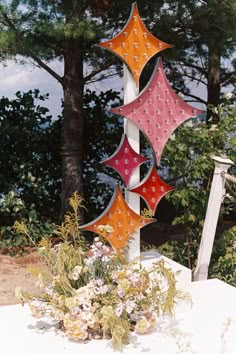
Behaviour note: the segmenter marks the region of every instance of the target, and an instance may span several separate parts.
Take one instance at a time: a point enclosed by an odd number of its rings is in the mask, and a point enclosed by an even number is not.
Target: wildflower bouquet
[[[111,339],[114,347],[120,347],[129,342],[129,334],[134,331],[139,334],[145,334],[153,330],[157,316],[164,314],[172,315],[174,311],[174,305],[177,295],[174,275],[170,269],[166,267],[163,261],[156,262],[150,269],[143,268],[139,261],[126,262],[123,254],[115,252],[107,243],[104,237],[104,233],[112,233],[112,228],[108,225],[99,225],[100,236],[96,237],[91,245],[87,245],[79,231],[77,210],[81,203],[81,199],[75,193],[70,201],[74,212],[66,215],[64,223],[56,230],[61,242],[52,247],[50,239],[42,239],[39,246],[39,251],[46,261],[48,266],[48,272],[44,273],[36,269],[30,269],[37,277],[37,285],[42,291],[37,295],[29,294],[18,289],[18,296],[24,301],[29,301],[30,308],[34,316],[39,317],[49,315],[58,320],[61,328],[69,338],[80,341],[103,338]],[[15,229],[19,232],[27,234],[27,225],[16,222]]]

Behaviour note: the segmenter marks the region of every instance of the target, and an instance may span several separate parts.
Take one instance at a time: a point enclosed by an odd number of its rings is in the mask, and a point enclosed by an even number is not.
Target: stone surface
[[[191,283],[186,287],[192,298],[192,307],[182,312],[177,313],[175,318],[159,318],[156,329],[152,334],[140,336],[131,335],[129,345],[121,352],[124,354],[142,353],[157,354],[235,354],[236,342],[236,310],[235,306],[236,288],[230,286],[218,280],[208,280]],[[39,354],[43,353],[60,354],[72,354],[77,353],[84,354],[96,352],[109,354],[116,353],[111,347],[110,342],[101,340],[84,343],[79,343],[68,340],[64,333],[58,330],[54,321],[47,319],[34,319],[29,312],[28,306],[22,307],[18,305],[12,306],[4,306],[0,307],[0,335],[1,347],[4,348],[4,354],[24,353],[25,354]]]

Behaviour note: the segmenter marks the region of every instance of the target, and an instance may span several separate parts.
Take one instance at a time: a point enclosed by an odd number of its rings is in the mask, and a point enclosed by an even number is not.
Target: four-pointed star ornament
[[[104,164],[111,167],[117,171],[122,178],[125,183],[126,186],[128,186],[130,181],[130,179],[135,169],[140,165],[148,160],[148,158],[142,156],[134,151],[129,142],[126,134],[123,134],[120,144],[117,149],[112,156],[101,162]]]
[[[173,46],[166,43],[153,36],[147,29],[142,21],[138,12],[137,4],[135,2],[132,6],[131,13],[128,22],[120,33],[112,39],[99,44],[97,45],[107,49],[119,56],[126,64],[129,68],[132,73],[135,80],[137,87],[138,85],[140,76],[145,65],[154,55],[163,50],[167,48],[171,48]]]
[[[175,188],[167,184],[160,178],[154,165],[153,165],[148,174],[142,182],[136,187],[131,189],[131,191],[139,194],[144,200],[152,212],[152,215],[154,215],[158,204],[162,198],[163,197],[169,192]]]
[[[204,112],[191,106],[186,103],[174,92],[167,79],[164,72],[161,58],[159,58],[157,65],[151,78],[146,86],[136,99],[125,105],[112,109],[112,112],[123,116],[133,121],[145,134],[151,142],[158,164],[159,164],[163,150],[167,141],[176,128],[182,123],[188,119]]]
[[[125,247],[129,239],[133,236],[134,232],[138,230],[144,226],[148,224],[157,221],[152,218],[146,218],[134,212],[128,205],[122,195],[119,185],[117,185],[116,189],[112,198],[106,210],[98,218],[91,222],[80,227],[83,230],[91,231],[95,233],[99,233],[99,225],[108,225],[112,227],[113,231],[104,235],[115,250],[119,252],[123,248]]]

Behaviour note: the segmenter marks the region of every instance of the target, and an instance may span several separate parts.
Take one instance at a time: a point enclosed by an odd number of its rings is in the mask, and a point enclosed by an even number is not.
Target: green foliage
[[[34,209],[43,216],[48,217],[54,215],[58,210],[60,187],[60,166],[59,143],[58,138],[60,126],[60,121],[54,121],[47,108],[43,107],[40,103],[48,99],[48,95],[41,95],[37,89],[26,93],[16,92],[16,98],[10,99],[3,97],[0,100],[0,149],[4,152],[1,156],[0,163],[0,188],[1,192],[0,225],[13,223],[16,218],[26,216],[27,210]]]
[[[123,346],[129,343],[130,324],[127,318],[123,317],[117,317],[114,310],[111,306],[107,305],[102,308],[101,313],[102,317],[101,320],[103,324],[104,332],[107,337],[111,336],[112,338],[112,342],[114,349],[119,349]]]
[[[214,169],[214,164],[211,157],[216,156],[227,155],[235,162],[235,136],[236,126],[235,117],[236,113],[234,108],[228,108],[222,107],[221,115],[222,117],[221,122],[216,126],[209,127],[203,122],[182,125],[175,133],[172,139],[170,139],[165,148],[162,161],[162,167],[165,175],[171,183],[175,185],[176,189],[175,191],[167,195],[167,199],[180,211],[180,215],[174,220],[175,225],[183,223],[193,227],[194,233],[201,227],[205,216],[206,204],[208,198],[212,173]]]
[[[158,251],[162,254],[185,266],[190,268],[194,266],[197,259],[197,253],[199,245],[199,243],[196,239],[186,238],[184,235],[184,240],[172,241],[168,241],[162,245],[158,247]]]
[[[170,208],[175,208],[176,214],[172,221],[173,225],[181,225],[182,240],[169,242],[161,247],[160,251],[181,263],[193,269],[196,264],[198,247],[199,247],[202,231],[209,195],[214,164],[211,158],[213,156],[227,156],[236,163],[235,145],[236,139],[236,110],[233,105],[222,105],[220,109],[221,120],[219,124],[208,127],[204,123],[196,122],[192,125],[187,123],[179,128],[175,133],[174,137],[170,140],[166,146],[162,162],[163,171],[165,175],[177,189],[166,196],[170,204]],[[219,238],[223,251],[222,256],[219,251],[221,247],[216,247],[214,251],[212,274],[217,275],[222,278],[225,270],[225,280],[232,283],[230,276],[234,277],[233,267],[235,267],[235,256],[232,247],[223,242],[224,237],[228,238],[231,233],[227,233]],[[229,213],[233,205],[226,199],[221,213]],[[234,165],[231,169],[231,174],[235,173]],[[222,263],[221,274],[220,267],[221,261]]]
[[[0,40],[1,58],[8,54],[20,54],[20,61],[29,58],[44,69],[58,81],[62,86],[70,100],[65,100],[66,107],[63,128],[65,142],[66,154],[75,153],[75,147],[82,151],[82,147],[75,137],[88,135],[83,130],[82,99],[76,100],[76,89],[81,93],[86,82],[108,75],[114,75],[121,68],[120,61],[105,51],[101,52],[94,44],[99,42],[104,38],[109,38],[120,30],[128,18],[132,1],[107,2],[103,1],[84,1],[12,0],[0,2],[1,22]],[[173,43],[175,46],[172,50],[164,51],[162,55],[170,60],[165,60],[165,69],[177,91],[183,90],[189,95],[189,90],[185,81],[193,80],[208,87],[207,82],[208,45],[209,39],[213,38],[220,47],[220,56],[226,58],[230,61],[235,45],[234,40],[235,32],[233,24],[235,7],[232,0],[222,2],[214,0],[210,2],[183,1],[165,1],[161,0],[153,2],[137,0],[141,16],[152,33],[167,42]],[[232,59],[231,64],[221,69],[221,86],[235,85],[235,63]],[[56,58],[65,60],[65,71],[64,78],[48,66],[48,62]],[[73,185],[78,181],[81,187],[81,173],[73,180],[62,185]],[[191,94],[191,99],[206,103],[203,99]],[[68,133],[66,126],[70,127],[73,121],[74,126],[73,133]],[[101,191],[100,187],[104,187],[108,196],[107,185],[96,185],[97,191]],[[107,198],[99,198],[100,206],[106,204]],[[63,178],[69,178],[69,171],[63,171]],[[74,171],[82,171],[81,166],[74,166]],[[62,198],[67,198],[67,192],[63,191]],[[95,196],[91,199],[96,206]],[[82,68],[86,62],[86,71]],[[110,71],[103,71],[113,66]],[[153,69],[153,61],[149,67]],[[67,80],[68,76],[74,80]],[[76,184],[74,190],[79,189]],[[89,157],[92,162],[92,153]],[[67,168],[64,162],[63,169]],[[96,178],[91,179],[96,183]],[[84,176],[86,181],[86,170]]]
[[[71,51],[67,52],[68,61],[65,69],[76,67],[77,71],[70,76],[77,79],[76,86],[82,79],[83,84],[103,67],[107,68],[116,61],[110,60],[111,56],[102,53],[94,45],[103,37],[108,37],[123,26],[128,17],[130,1],[113,2],[102,15],[93,1],[72,1],[68,2],[40,0],[0,1],[1,22],[0,43],[2,49],[1,58],[6,53],[19,54],[33,59],[62,84],[62,78],[47,67],[46,63],[56,57],[61,59],[69,46]],[[1,174],[2,207],[2,219],[7,220],[1,223],[9,226],[9,222],[19,216],[28,216],[31,209],[37,209],[41,214],[53,215],[59,205],[59,189],[60,183],[58,134],[60,122],[50,124],[45,110],[32,109],[32,101],[27,94],[19,94],[19,102],[9,107],[8,116],[22,110],[21,99],[27,107],[20,120],[27,125],[16,125],[16,119],[4,120],[5,124],[14,123],[5,130],[1,140],[6,140],[6,146],[1,146],[6,153],[3,157],[2,171],[12,171],[6,176]],[[151,31],[163,40],[175,44],[175,49],[164,52],[164,56],[170,59],[165,68],[177,90],[184,90],[188,93],[183,77],[205,84],[208,56],[207,46],[209,39],[215,40],[221,57],[230,59],[235,46],[235,28],[232,24],[235,7],[233,1],[222,2],[215,0],[208,3],[204,2],[182,1],[159,1],[154,3],[149,1],[137,1],[141,14]],[[184,225],[184,233],[189,257],[192,252],[191,247],[199,239],[209,191],[210,175],[214,167],[210,159],[211,154],[227,153],[235,162],[235,128],[231,112],[227,118],[223,112],[223,118],[218,127],[208,128],[203,124],[193,128],[186,126],[180,128],[175,136],[175,140],[171,140],[167,146],[163,160],[164,171],[178,189],[167,197],[178,212],[173,223]],[[109,172],[103,168],[97,169],[94,163],[114,151],[113,144],[119,134],[114,128],[111,116],[109,125],[101,106],[107,110],[107,106],[116,95],[112,93],[104,93],[99,97],[90,92],[84,103],[86,122],[86,130],[92,133],[83,133],[87,146],[84,172],[85,190],[89,191],[87,199],[92,218],[93,211],[105,206],[110,195],[109,181],[104,182],[95,171]],[[221,68],[222,85],[235,84],[235,59],[229,66]],[[91,65],[92,74],[84,78],[80,78],[81,66],[85,61]],[[78,52],[82,56],[81,65],[73,65],[76,58],[74,48],[81,48]],[[32,117],[36,111],[43,119],[36,130],[32,129],[37,120]],[[33,136],[37,153],[32,153],[33,142],[28,140]],[[23,131],[21,142],[18,133],[14,127]],[[18,156],[22,152],[23,163],[18,162]],[[6,98],[2,104],[7,108],[9,103]],[[99,119],[99,123],[95,124],[94,112]],[[8,141],[8,131],[13,133]],[[54,155],[48,155],[48,151],[54,151]],[[75,107],[75,112],[80,111],[80,107]],[[69,114],[66,119],[70,118],[72,112],[68,110]],[[200,98],[190,95],[195,100]],[[108,146],[106,152],[103,146]],[[72,93],[71,86],[68,92]],[[50,141],[51,147],[47,149]]]
[[[42,217],[33,209],[29,211],[28,217],[21,220],[21,222],[27,223],[28,236],[31,235],[30,239],[26,236],[25,232],[16,232],[15,228],[9,225],[1,225],[0,230],[0,249],[4,252],[8,253],[12,256],[15,256],[17,254],[24,254],[26,247],[35,247],[38,242],[44,237],[46,238],[51,237],[53,230],[53,226],[50,221]]]
[[[2,15],[1,22],[0,41],[3,57],[5,53],[19,54],[47,61],[57,58],[62,59],[69,42],[76,41],[84,51],[84,62],[91,66],[91,70],[95,72],[101,67],[107,69],[110,65],[117,64],[117,69],[121,67],[120,62],[104,50],[104,55],[93,45],[100,42],[101,38],[110,38],[115,33],[122,29],[128,18],[132,0],[115,2],[89,1],[67,2],[43,0],[31,1],[26,0],[12,1],[1,1],[0,11]],[[194,100],[207,104],[204,99],[198,97],[189,92],[188,84],[189,80],[207,85],[208,44],[213,41],[219,55],[226,60],[222,60],[221,71],[221,86],[235,85],[235,61],[232,54],[235,49],[235,7],[234,0],[221,1],[213,0],[206,2],[197,2],[193,0],[169,1],[158,0],[154,2],[137,0],[141,17],[152,33],[166,42],[172,43],[175,47],[171,50],[165,51],[161,55],[170,59],[165,61],[167,71],[171,80],[178,91],[182,90]],[[91,79],[90,74],[87,79]]]
[[[220,234],[215,237],[209,270],[208,275],[209,278],[217,278],[231,285],[236,286],[236,226],[231,229],[227,230]],[[169,241],[164,244],[157,249],[164,255],[186,266],[190,265],[189,264],[188,253],[189,245],[187,242],[181,241]],[[190,253],[194,264],[196,260],[199,243],[194,239],[190,245]]]
[[[38,90],[22,93],[17,91],[16,98],[10,99],[3,97],[0,101],[0,123],[1,127],[0,134],[0,145],[3,152],[0,160],[1,174],[0,220],[1,230],[1,248],[7,246],[9,250],[18,245],[22,250],[26,241],[22,236],[17,237],[10,227],[15,221],[24,218],[30,220],[33,212],[36,216],[39,223],[47,223],[47,219],[57,220],[60,206],[61,180],[59,145],[60,141],[60,119],[55,121],[49,114],[48,109],[42,106],[41,102],[48,99],[48,95],[41,95]],[[84,99],[84,113],[86,117],[85,158],[83,172],[86,202],[86,207],[90,212],[87,216],[90,220],[104,209],[112,194],[115,181],[118,176],[113,170],[107,168],[100,163],[104,158],[112,154],[119,143],[122,132],[122,121],[107,113],[107,108],[114,100],[118,100],[118,94],[110,90],[99,95],[92,91],[87,90]],[[110,176],[104,181],[105,172]],[[38,241],[37,231],[35,227],[35,237]]]
[[[94,40],[96,36],[96,28],[94,23],[90,23],[86,21],[82,20],[78,18],[74,18],[73,21],[70,22],[65,25],[64,30],[65,38],[67,39],[83,37],[87,40]]]
[[[211,260],[209,271],[209,276],[212,278],[217,278],[226,282],[236,287],[236,225],[234,227],[224,232],[220,237],[215,240]]]
[[[118,93],[111,90],[98,94],[94,91],[86,90],[84,97],[84,115],[86,119],[85,123],[86,127],[85,132],[85,143],[84,147],[85,151],[85,155],[83,168],[84,198],[86,202],[86,207],[89,211],[89,220],[90,220],[97,216],[105,208],[111,197],[114,189],[114,185],[118,179],[122,184],[121,177],[111,169],[102,164],[101,161],[112,155],[119,144],[123,131],[123,119],[120,119],[115,116],[110,114],[108,109],[115,101],[118,105],[120,101]]]
[[[3,97],[0,100],[0,146],[2,153],[0,160],[0,228],[1,232],[0,245],[1,249],[7,248],[11,253],[22,251],[29,241],[22,236],[17,235],[11,227],[15,220],[25,219],[29,221],[31,231],[33,235],[34,242],[36,242],[41,238],[43,234],[47,235],[52,231],[48,219],[56,219],[59,212],[60,194],[60,186],[61,182],[60,171],[59,141],[60,121],[54,121],[47,108],[40,104],[48,99],[48,95],[41,95],[38,90],[33,90],[25,93],[17,92],[15,98],[11,99]]]

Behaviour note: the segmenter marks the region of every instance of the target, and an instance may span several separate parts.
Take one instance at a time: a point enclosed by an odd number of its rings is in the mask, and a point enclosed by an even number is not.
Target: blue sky
[[[51,114],[56,117],[60,113],[61,109],[61,105],[62,91],[60,84],[47,73],[43,70],[36,67],[32,65],[22,65],[16,64],[12,61],[8,61],[6,66],[0,65],[0,97],[5,96],[10,98],[14,97],[15,93],[20,90],[20,91],[25,92],[31,89],[39,89],[42,94],[50,93],[50,99],[45,104],[50,110]],[[53,64],[57,71],[61,76],[62,73],[62,65],[56,62]]]
[[[14,63],[14,61],[8,60],[4,66],[1,62],[0,64],[0,97],[4,96],[6,97],[13,98],[16,92],[19,91],[25,92],[29,90],[39,89],[42,94],[49,93],[49,99],[42,104],[46,106],[50,109],[50,113],[55,117],[61,112],[61,100],[63,96],[61,85],[49,74],[45,70],[38,68],[31,63],[22,65]],[[105,91],[110,89],[119,90],[122,85],[122,80],[111,79],[89,84],[89,89],[97,91],[103,90]],[[61,76],[63,76],[63,63],[55,61],[49,65]]]
[[[36,67],[30,63],[22,65],[17,64],[13,61],[8,61],[5,66],[0,63],[0,97],[5,96],[10,98],[14,97],[15,93],[20,90],[20,91],[25,92],[31,89],[39,89],[42,94],[49,93],[49,100],[43,103],[46,106],[50,109],[50,113],[56,118],[61,111],[61,100],[63,96],[61,85],[44,70]],[[121,88],[123,84],[122,80],[116,78],[116,79],[105,80],[102,82],[97,82],[90,85],[90,89],[98,91],[102,90],[106,91],[112,88],[117,90]],[[60,75],[63,76],[63,64],[56,61],[49,65]],[[192,83],[190,88],[191,92],[199,94],[199,91],[203,97],[205,94],[201,87],[195,87]],[[199,108],[205,109],[202,105]]]

